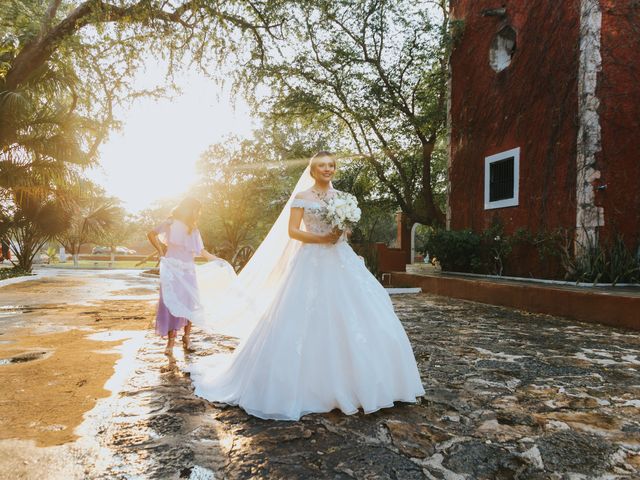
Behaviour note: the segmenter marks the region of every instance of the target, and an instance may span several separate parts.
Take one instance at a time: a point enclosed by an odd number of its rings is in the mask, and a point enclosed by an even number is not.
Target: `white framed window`
[[[484,206],[485,210],[515,206],[519,205],[519,177],[520,147],[486,157],[485,162],[484,201]]]

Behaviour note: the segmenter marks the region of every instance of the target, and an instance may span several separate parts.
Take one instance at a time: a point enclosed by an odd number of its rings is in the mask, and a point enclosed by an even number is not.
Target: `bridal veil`
[[[196,268],[201,301],[204,313],[195,318],[193,323],[206,330],[243,339],[248,336],[271,303],[284,279],[289,263],[301,246],[300,242],[291,239],[288,234],[289,213],[292,201],[299,192],[311,188],[315,183],[310,174],[310,166],[306,167],[288,200],[268,234],[240,273],[236,275],[231,265],[222,260],[210,262]]]

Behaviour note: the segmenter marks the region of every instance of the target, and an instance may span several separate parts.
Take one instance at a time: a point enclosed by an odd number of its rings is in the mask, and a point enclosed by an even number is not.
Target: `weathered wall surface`
[[[602,70],[599,76],[597,95],[600,101],[599,112],[602,135],[602,150],[596,158],[596,164],[601,173],[600,185],[607,185],[606,190],[596,192],[596,202],[604,207],[605,224],[601,231],[601,239],[608,240],[620,232],[630,248],[636,248],[640,239],[640,2],[633,0],[601,0],[602,22],[601,54],[602,58]]]
[[[451,7],[454,17],[465,21],[464,35],[452,54],[451,112],[450,225],[452,229],[471,228],[478,233],[497,221],[502,222],[507,234],[523,227],[531,232],[550,231],[560,227],[571,228],[576,223],[576,152],[578,125],[577,77],[579,62],[579,1],[553,2],[529,2],[515,1],[497,2],[506,6],[506,17],[484,16],[481,11],[498,6],[493,0],[454,0]],[[521,147],[519,206],[484,211],[484,157],[516,147]],[[511,25],[517,33],[515,52],[509,67],[497,74],[488,63],[492,38],[506,25]],[[522,264],[511,267],[509,274],[546,276],[556,272],[544,271],[536,253],[521,252]]]

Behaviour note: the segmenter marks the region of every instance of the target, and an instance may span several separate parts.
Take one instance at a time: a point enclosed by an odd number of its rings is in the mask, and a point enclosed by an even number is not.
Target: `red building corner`
[[[621,234],[629,249],[636,249],[640,241],[640,38],[637,32],[640,8],[634,1],[584,0],[526,2],[515,0],[451,0],[451,17],[464,22],[464,32],[451,55],[449,196],[447,226],[455,230],[469,228],[480,233],[496,223],[502,224],[507,235],[522,229],[534,235],[562,231],[569,232],[577,250],[588,244],[606,242]],[[522,249],[516,263],[509,266],[509,275],[555,277],[560,266],[542,262],[538,254]]]

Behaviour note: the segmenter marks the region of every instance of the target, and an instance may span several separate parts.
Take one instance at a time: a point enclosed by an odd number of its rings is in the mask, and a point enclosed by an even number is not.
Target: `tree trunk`
[[[422,143],[422,160],[423,164],[422,177],[422,192],[426,216],[429,220],[425,225],[436,226],[443,226],[446,221],[446,216],[436,204],[433,197],[433,193],[431,185],[431,170],[432,156],[435,146],[435,134],[428,140],[421,139]],[[419,221],[416,223],[424,223]]]

